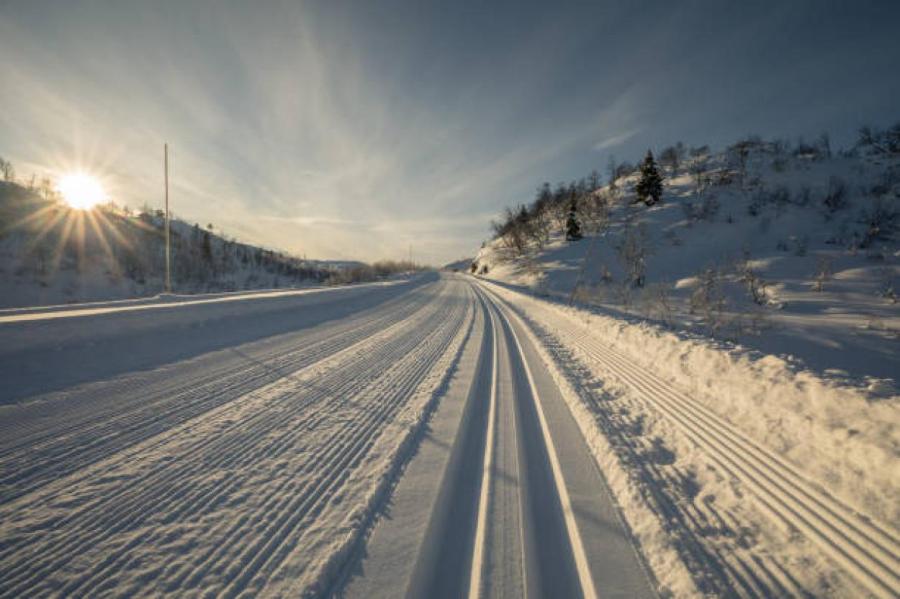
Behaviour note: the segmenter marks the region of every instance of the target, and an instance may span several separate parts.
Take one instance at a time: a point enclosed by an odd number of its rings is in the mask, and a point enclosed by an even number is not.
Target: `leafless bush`
[[[749,259],[746,257],[737,263],[736,270],[740,281],[744,284],[751,299],[756,305],[763,306],[768,304],[770,300],[769,295],[767,291],[768,283],[762,279],[756,271],[752,267]]]
[[[867,248],[877,241],[887,241],[891,239],[900,227],[900,213],[895,206],[879,198],[871,204],[869,208],[862,211],[859,218],[860,223],[864,225],[864,230],[860,247]]]
[[[714,221],[720,210],[720,203],[714,193],[707,193],[701,197],[699,202],[684,201],[681,206],[683,213],[689,222],[700,221],[705,221],[710,222]]]
[[[894,165],[881,173],[877,182],[869,190],[872,195],[881,196],[888,194],[896,186],[900,183],[900,167]]]
[[[726,304],[722,286],[722,275],[717,267],[708,267],[698,276],[698,284],[691,296],[689,304],[691,313],[699,315],[710,333],[715,334],[725,323],[724,315]]]
[[[614,280],[606,264],[601,264],[599,270],[600,277],[600,281],[605,284],[609,284]]]
[[[829,181],[828,191],[823,199],[823,203],[829,213],[838,211],[847,207],[848,203],[847,196],[847,187],[845,182],[838,177],[832,176]]]
[[[654,318],[667,326],[671,326],[673,319],[673,308],[670,293],[670,286],[665,283],[656,283],[646,287],[642,295],[642,310],[646,318]]]
[[[773,189],[761,188],[754,193],[748,206],[748,213],[752,216],[758,216],[766,206],[775,206],[779,213],[790,201],[791,196],[789,189],[785,186],[781,185]]]
[[[625,224],[621,240],[616,248],[627,278],[627,283],[634,287],[643,287],[645,283],[646,261],[651,252],[647,230],[643,224],[637,226],[629,219]]]
[[[818,256],[817,261],[815,279],[815,283],[813,289],[818,292],[824,291],[825,283],[829,281],[833,278],[833,263],[831,257],[827,256]]]
[[[598,192],[586,195],[583,199],[579,206],[581,215],[586,229],[593,234],[598,234],[607,228],[609,224],[610,209],[611,201],[610,195],[606,193]]]
[[[697,193],[701,195],[704,190],[711,182],[707,173],[708,169],[707,161],[708,157],[705,153],[694,156],[688,167],[688,170],[694,180]]]

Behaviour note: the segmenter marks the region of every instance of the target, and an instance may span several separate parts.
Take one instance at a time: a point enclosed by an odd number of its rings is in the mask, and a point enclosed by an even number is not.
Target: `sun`
[[[58,182],[57,189],[62,195],[63,199],[72,209],[88,210],[105,201],[107,196],[100,182],[97,178],[81,172],[64,175]]]

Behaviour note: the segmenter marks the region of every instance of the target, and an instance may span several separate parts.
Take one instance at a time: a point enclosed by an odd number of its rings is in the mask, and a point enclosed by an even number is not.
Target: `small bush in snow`
[[[882,131],[868,127],[862,127],[859,132],[858,147],[866,148],[875,154],[879,154],[896,155],[900,154],[900,122],[889,129]]]
[[[833,272],[832,259],[827,256],[821,256],[817,258],[817,263],[815,279],[815,283],[813,289],[818,292],[824,291],[825,283],[833,278]]]
[[[881,196],[888,194],[900,183],[900,167],[894,166],[881,173],[875,184],[871,187],[870,192],[872,195]]]
[[[748,206],[748,213],[752,216],[758,216],[766,206],[773,205],[779,209],[779,213],[790,201],[790,190],[785,186],[781,185],[773,189],[761,188],[754,193]]]
[[[645,282],[646,260],[651,252],[646,228],[643,224],[636,226],[630,221],[625,224],[621,240],[616,249],[627,277],[627,283],[634,287],[643,287]]]
[[[600,264],[600,281],[605,284],[609,284],[614,280],[606,264]]]
[[[745,286],[752,301],[756,304],[761,306],[769,304],[769,296],[767,290],[768,285],[751,267],[749,261],[745,260],[739,264],[738,273],[740,280]]]
[[[823,200],[824,207],[831,213],[838,211],[847,207],[848,203],[847,196],[847,187],[845,182],[838,177],[832,176],[829,180],[828,190]]]
[[[670,296],[670,286],[665,283],[655,283],[647,287],[642,295],[642,310],[646,318],[654,318],[661,322],[667,326],[671,326],[673,319],[673,308]]]
[[[894,304],[898,302],[897,283],[894,269],[886,266],[883,266],[878,269],[879,285],[878,291],[879,295]]]
[[[689,303],[691,313],[699,315],[705,325],[711,333],[715,334],[724,325],[724,315],[726,304],[722,283],[722,277],[720,271],[714,267],[708,267],[699,275],[697,286],[691,295]]]
[[[864,227],[863,236],[860,247],[867,248],[877,241],[886,241],[892,238],[900,226],[900,214],[895,206],[879,198],[869,208],[862,211],[859,220]]]

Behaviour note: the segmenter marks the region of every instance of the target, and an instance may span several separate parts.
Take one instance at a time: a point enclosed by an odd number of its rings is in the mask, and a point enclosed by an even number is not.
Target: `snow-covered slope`
[[[0,181],[0,307],[28,306],[141,297],[158,294],[164,288],[164,222],[162,213],[146,211],[137,214],[109,205],[85,211],[69,209],[48,191],[40,192],[15,183]],[[173,289],[182,293],[210,292],[306,286],[324,282],[338,272],[361,264],[346,262],[325,262],[301,260],[275,251],[244,244],[215,233],[212,229],[174,219],[171,224]]]
[[[854,379],[879,394],[891,394],[898,367],[897,346],[900,329],[898,228],[900,219],[900,156],[857,151],[832,157],[818,153],[791,153],[773,144],[758,142],[749,146],[743,178],[730,150],[717,155],[700,155],[686,162],[675,174],[667,169],[663,202],[651,207],[633,203],[637,173],[616,180],[616,192],[605,186],[579,199],[579,209],[605,201],[609,217],[584,221],[585,237],[577,242],[565,242],[561,230],[552,231],[543,249],[532,242],[520,253],[501,237],[487,243],[474,260],[480,273],[491,279],[604,309],[611,313],[648,318],[676,328],[731,341],[813,369],[823,376]],[[634,269],[643,270],[644,286],[632,285]],[[699,184],[694,164],[704,169]]]
[[[860,148],[834,157],[823,151],[789,152],[775,144],[749,143],[742,168],[731,149],[718,155],[698,155],[668,174],[662,203],[648,207],[634,202],[637,174],[620,177],[614,184],[572,195],[569,190],[541,218],[536,205],[508,213],[521,236],[502,235],[484,245],[470,269],[529,322],[546,347],[545,361],[560,385],[657,577],[677,596],[723,595],[735,584],[747,585],[748,594],[802,595],[794,583],[823,596],[855,596],[861,591],[836,573],[847,571],[874,596],[897,596],[896,530],[900,492],[900,398],[898,394],[900,306],[897,302],[900,210],[900,155]],[[586,236],[576,241],[564,240],[565,221],[574,196]],[[710,567],[712,555],[722,556],[721,568]],[[769,592],[754,585],[770,579]],[[685,584],[685,567],[696,590]],[[770,556],[778,566],[763,564]]]

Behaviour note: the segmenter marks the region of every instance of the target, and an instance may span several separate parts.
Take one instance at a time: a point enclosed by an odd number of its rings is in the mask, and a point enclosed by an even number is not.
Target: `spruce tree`
[[[635,188],[638,201],[642,201],[648,206],[658,203],[661,199],[662,193],[662,178],[652,153],[649,149],[645,158],[640,167],[641,176]]]
[[[576,201],[573,199],[570,204],[570,207],[566,224],[566,241],[573,241],[580,240],[582,236],[580,223],[578,221],[576,211]]]

